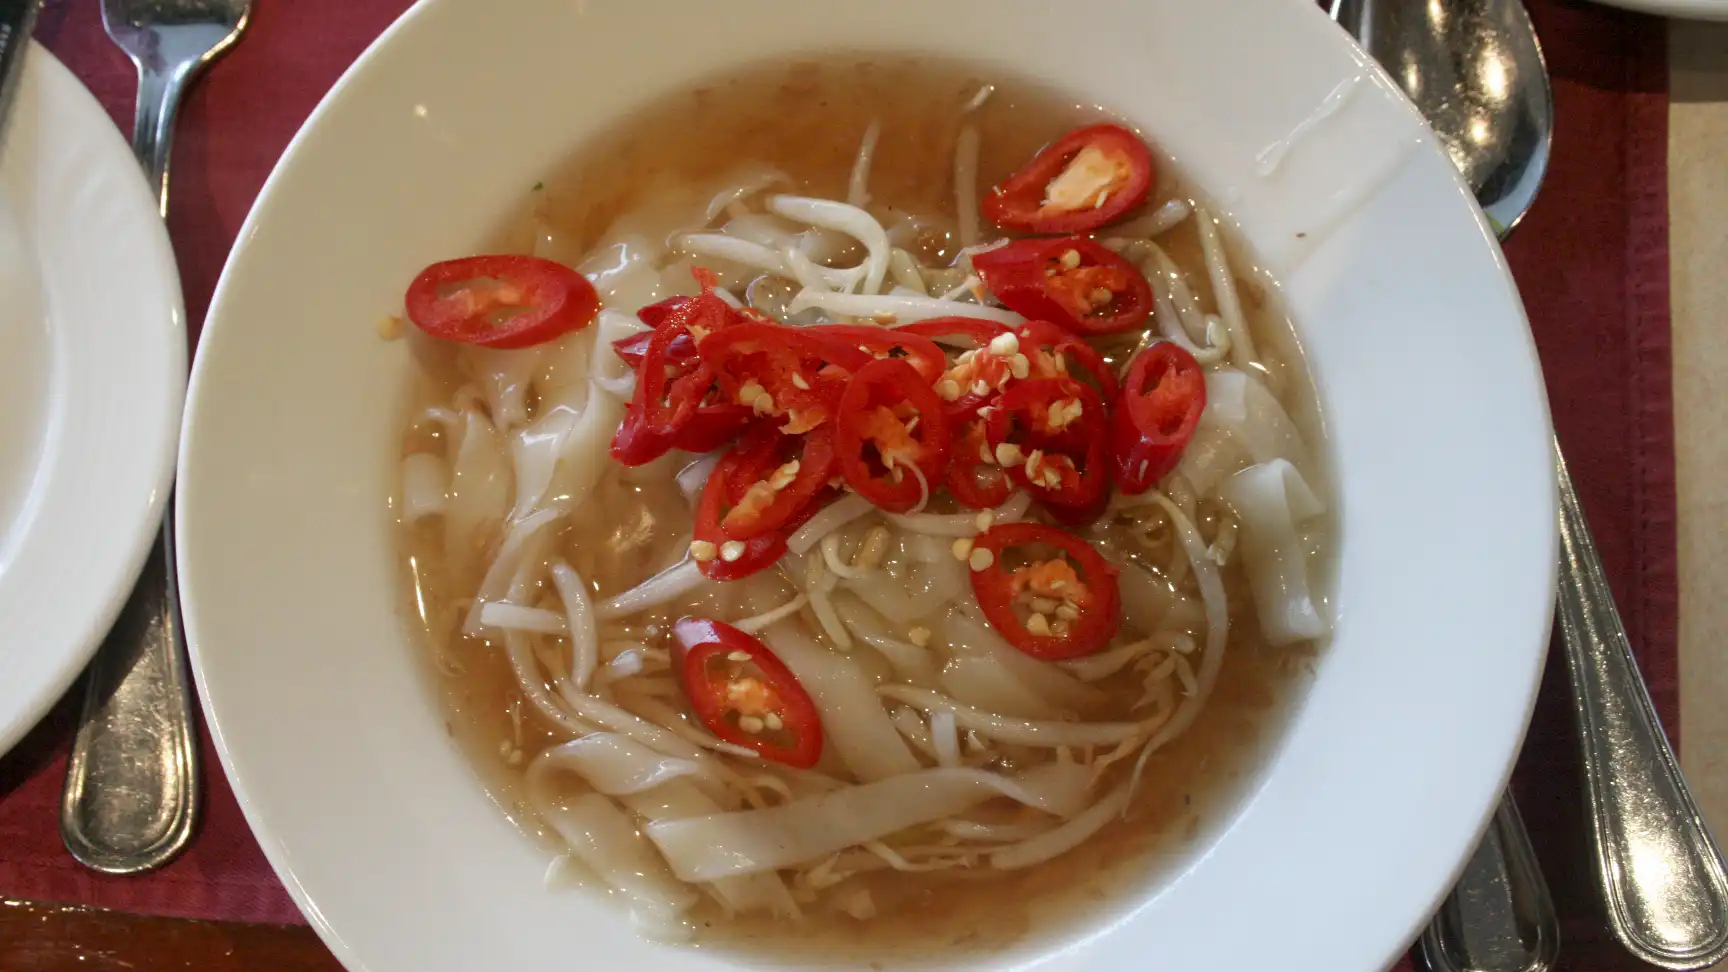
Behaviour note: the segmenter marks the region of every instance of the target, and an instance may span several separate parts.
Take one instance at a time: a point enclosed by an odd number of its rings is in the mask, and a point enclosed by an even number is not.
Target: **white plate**
[[[208,719],[246,815],[280,877],[334,953],[352,969],[388,972],[585,967],[691,972],[722,967],[713,954],[646,945],[604,900],[542,887],[546,856],[508,825],[450,739],[398,610],[403,595],[387,522],[410,357],[375,331],[422,265],[467,250],[572,146],[651,97],[733,64],[836,45],[951,54],[1100,100],[1142,124],[1222,201],[1286,292],[1319,382],[1340,484],[1339,626],[1307,699],[1249,798],[1167,879],[1096,907],[1093,923],[1007,956],[974,957],[994,967],[1249,970],[1265,966],[1335,972],[1382,970],[1412,938],[1456,872],[1503,786],[1528,718],[1547,643],[1555,565],[1555,505],[1543,384],[1514,284],[1486,225],[1415,111],[1315,6],[1278,0],[1074,0],[949,0],[936,20],[923,0],[844,4],[733,0],[719,18],[695,0],[617,2],[425,0],[384,36],[327,97],[271,177],[222,278],[195,369],[178,498],[185,617]],[[1257,155],[1304,126],[1340,84],[1352,84],[1341,110],[1303,135],[1272,177],[1256,175]]]
[[[0,652],[0,754],[39,720],[79,674],[122,606],[159,526],[170,487],[186,373],[186,335],[177,273],[164,227],[138,164],[104,109],[46,49],[34,44],[28,54],[0,168],[0,299],[9,311],[0,317],[0,409],[8,418],[0,430],[0,615],[8,626]]]
[[[1728,0],[1595,0],[1608,5],[1653,14],[1683,19],[1728,20]]]

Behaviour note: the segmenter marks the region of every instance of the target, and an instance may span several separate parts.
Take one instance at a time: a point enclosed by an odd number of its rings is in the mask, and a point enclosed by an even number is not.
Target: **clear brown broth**
[[[666,179],[705,182],[748,163],[772,166],[792,175],[803,193],[842,199],[859,140],[873,120],[882,132],[870,180],[872,198],[908,213],[953,216],[953,153],[962,107],[986,80],[997,90],[968,120],[981,134],[979,187],[998,182],[1054,137],[1100,112],[1053,92],[953,65],[903,59],[834,56],[775,64],[718,80],[644,107],[571,158],[531,192],[491,242],[500,249],[526,251],[536,227],[550,223],[584,251]],[[1045,931],[1075,930],[1118,911],[1222,822],[1268,754],[1311,665],[1312,648],[1273,650],[1261,642],[1238,570],[1225,572],[1232,598],[1231,637],[1216,692],[1191,730],[1153,756],[1130,813],[1063,857],[1024,871],[879,872],[851,879],[871,892],[878,914],[867,921],[818,910],[799,924],[753,916],[723,920],[717,910],[699,913],[698,946],[743,950],[759,961],[810,959],[871,965],[938,962],[1016,946]],[[427,643],[430,676],[447,710],[446,728],[468,753],[499,806],[529,834],[547,840],[518,793],[522,767],[540,750],[561,740],[526,713],[509,666],[491,645],[460,636],[461,598],[473,590],[486,561],[456,562],[443,554],[434,528],[402,531],[409,613]],[[688,508],[676,493],[629,484],[614,469],[596,492],[597,511],[568,528],[555,545],[605,597],[631,587],[677,556]],[[1293,412],[1315,431],[1313,401],[1291,331],[1268,283],[1242,275],[1242,296],[1274,383]],[[423,369],[412,403],[446,402],[461,378],[449,351],[413,337]],[[1209,307],[1212,302],[1192,221],[1161,240]],[[1154,204],[1192,192],[1174,173],[1162,170]],[[949,255],[957,243],[935,231],[919,242],[927,256]]]

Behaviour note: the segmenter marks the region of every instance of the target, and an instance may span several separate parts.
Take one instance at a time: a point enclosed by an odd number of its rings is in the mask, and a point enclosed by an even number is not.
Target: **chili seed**
[[[734,562],[740,559],[746,551],[746,544],[741,541],[731,540],[722,544],[719,551],[721,560],[725,562]]]
[[[739,718],[739,726],[743,731],[753,734],[757,734],[763,731],[764,723],[760,717],[746,715]]]
[[[973,549],[968,559],[968,563],[973,571],[984,571],[994,564],[994,555],[989,549]]]
[[[770,712],[764,716],[763,721],[767,729],[773,731],[780,731],[784,726],[783,721],[778,714]]]
[[[971,538],[961,538],[953,541],[951,545],[951,550],[955,558],[962,561],[967,561],[973,552],[974,542]]]
[[[712,561],[717,554],[717,549],[714,543],[702,540],[693,540],[690,544],[689,549],[692,557],[699,562],[705,562]]]
[[[1028,618],[1025,626],[1028,632],[1037,636],[1047,637],[1052,633],[1048,617],[1041,613],[1033,613]]]

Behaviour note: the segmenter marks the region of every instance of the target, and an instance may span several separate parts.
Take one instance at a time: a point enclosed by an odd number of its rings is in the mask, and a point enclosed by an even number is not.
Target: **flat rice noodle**
[[[442,514],[447,507],[450,476],[450,471],[442,458],[432,453],[416,452],[404,457],[401,468],[402,482],[400,514],[404,523],[410,525],[426,517]]]
[[[1025,317],[1001,308],[964,301],[904,295],[849,294],[825,292],[805,288],[796,295],[788,306],[789,313],[795,315],[814,308],[838,316],[872,320],[890,319],[901,324],[948,316],[964,316],[985,319],[1013,326],[1025,323]]]
[[[818,644],[798,623],[787,621],[765,631],[764,640],[809,693],[820,715],[826,745],[859,780],[872,781],[917,772],[920,765],[894,726],[875,691],[874,684],[853,661]]]
[[[708,579],[700,572],[700,564],[688,558],[636,586],[597,605],[595,615],[600,622],[617,620],[677,600],[709,584]]]
[[[1170,628],[1185,628],[1204,617],[1202,609],[1186,594],[1177,590],[1169,581],[1131,560],[1124,559],[1118,564],[1122,568],[1118,578],[1124,622],[1127,627],[1143,635],[1151,635]]]
[[[1201,425],[1207,416],[1214,418],[1217,424],[1239,440],[1253,463],[1264,463],[1284,458],[1301,470],[1313,469],[1310,453],[1296,425],[1282,405],[1262,381],[1247,372],[1231,368],[1218,368],[1206,374],[1208,404]],[[1203,496],[1209,493],[1190,477],[1197,492]]]
[[[1295,467],[1285,460],[1279,459],[1249,467],[1226,481],[1219,492],[1241,519],[1237,545],[1249,582],[1262,632],[1270,645],[1281,646],[1320,637],[1331,629],[1311,589],[1307,557],[1297,532],[1300,525],[1325,511],[1323,505]]]
[[[971,658],[983,660],[1007,673],[1043,704],[1043,710],[1083,712],[1103,704],[1108,700],[1102,692],[1085,684],[1054,664],[1034,658],[1013,647],[991,626],[960,611],[952,611],[943,621],[942,632],[956,660]]]
[[[647,824],[643,829],[679,877],[689,882],[795,867],[914,826],[954,816],[988,800],[1001,796],[1060,817],[1074,813],[1083,805],[1089,771],[1079,764],[1050,764],[1013,778],[975,769],[935,768],[798,800],[783,806]]]
[[[846,233],[823,227],[811,226],[798,234],[795,249],[804,257],[819,264],[832,264],[849,255],[854,255],[860,245],[858,240]],[[849,270],[840,271],[862,278],[867,266],[861,263]]]
[[[944,767],[960,767],[962,761],[957,724],[952,714],[947,712],[937,712],[930,715],[929,732],[938,763]]]
[[[1184,477],[1198,495],[1210,495],[1223,480],[1248,465],[1250,460],[1247,448],[1231,427],[1219,418],[1213,405],[1210,401],[1174,473]]]
[[[1040,748],[1072,747],[1092,745],[1114,745],[1134,736],[1140,726],[1131,722],[1072,722],[1052,720],[1032,720],[1013,718],[978,709],[937,693],[902,685],[887,685],[877,690],[882,697],[905,703],[928,713],[942,711],[953,712],[958,727],[1002,742]]]
[[[878,652],[886,659],[898,679],[909,684],[933,689],[937,683],[936,667],[929,651],[903,639],[880,615],[851,594],[842,593],[834,597],[832,603],[840,618],[853,635]]]
[[[1052,829],[1053,821],[985,824],[967,820],[951,820],[942,822],[941,829],[952,836],[971,841],[1002,843],[1026,840]]]
[[[746,240],[774,251],[780,251],[786,247],[795,245],[801,231],[800,225],[775,215],[767,213],[749,212],[728,219],[721,229],[725,235]]]
[[[1063,711],[1038,695],[1006,669],[989,658],[975,655],[951,658],[945,665],[939,678],[940,687],[954,699],[985,712],[1022,719],[1041,720],[1058,720]]]
[[[609,395],[596,395],[591,398],[563,442],[555,473],[542,501],[550,500],[562,503],[573,513],[579,511],[601,476],[610,465],[609,451],[611,440],[624,418],[624,405]]]
[[[538,366],[534,379],[534,389],[538,398],[538,411],[542,414],[558,406],[580,412],[588,402],[593,385],[591,362],[599,330],[596,326],[570,332],[539,348]]]
[[[829,504],[813,516],[787,540],[787,547],[794,554],[802,555],[807,553],[830,533],[873,511],[876,507],[865,497],[856,493],[849,493],[843,497]]]
[[[933,536],[959,538],[973,538],[983,531],[978,526],[979,511],[950,514],[883,514],[888,521],[910,532]],[[1032,502],[1031,495],[1024,491],[1018,491],[992,512],[992,524],[1017,522],[1024,517]]]
[[[527,422],[527,398],[532,379],[540,366],[543,355],[542,347],[506,350],[477,347],[464,348],[464,358],[483,392],[491,421],[499,431],[508,431]]]
[[[650,789],[619,797],[622,803],[644,820],[650,822],[712,815],[728,810],[684,779],[670,779]],[[780,917],[799,918],[799,909],[779,875],[771,872],[717,879],[708,885],[728,908],[737,913],[768,911]]]
[[[561,507],[546,507],[522,519],[511,522],[500,545],[477,590],[474,603],[464,621],[464,632],[471,635],[480,633],[480,611],[489,602],[505,599],[530,549],[542,531],[564,515]]]
[[[459,562],[471,556],[481,535],[495,528],[506,516],[512,482],[510,467],[501,438],[490,421],[477,410],[470,409],[464,415],[463,432],[454,464],[445,516],[445,550]]]
[[[873,571],[863,576],[844,580],[842,584],[890,622],[899,626],[908,627],[920,620],[931,616],[969,588],[966,566],[958,561],[950,560],[918,564],[907,578],[897,579],[882,571]]]
[[[568,408],[557,407],[544,411],[534,424],[520,431],[510,442],[511,454],[515,472],[516,494],[511,514],[512,519],[523,519],[540,506],[555,478],[559,460],[579,421],[580,414]]]
[[[597,732],[546,750],[537,757],[529,772],[531,786],[536,775],[556,770],[577,774],[602,795],[618,797],[644,792],[674,780],[698,775],[702,769],[693,761],[669,756],[626,736],[607,732]],[[705,804],[713,805],[712,801],[704,797]],[[701,794],[693,786],[691,792]]]
[[[1131,786],[1125,782],[1085,811],[1055,828],[1025,840],[1005,846],[992,852],[989,858],[993,867],[1005,870],[1029,867],[1054,858],[1073,849],[1095,834],[1126,809],[1131,793]]]
[[[591,365],[591,378],[595,384],[622,401],[627,403],[634,394],[636,376],[634,371],[616,352],[614,343],[641,333],[648,328],[635,315],[609,308],[600,310],[595,326],[596,333],[595,348]]]
[[[541,819],[557,832],[573,855],[629,902],[634,923],[642,934],[661,941],[686,941],[694,932],[684,916],[700,900],[697,892],[674,877],[646,839],[637,830],[632,820],[609,798],[592,792],[564,801],[544,792],[532,794],[530,800]]]
[[[924,280],[920,264],[914,256],[903,248],[895,247],[891,252],[889,264],[890,278],[895,285],[890,293],[904,293],[915,296],[929,296],[928,286]]]
[[[729,781],[735,778],[718,759],[695,742],[684,738],[671,730],[634,714],[619,706],[596,697],[576,691],[566,682],[559,686],[562,700],[570,714],[582,721],[629,738],[667,755],[687,760],[697,767],[697,781],[712,795],[722,795]]]
[[[603,306],[631,314],[668,296],[655,263],[663,252],[645,237],[631,235],[595,249],[592,254],[574,266],[586,275],[594,286]]]

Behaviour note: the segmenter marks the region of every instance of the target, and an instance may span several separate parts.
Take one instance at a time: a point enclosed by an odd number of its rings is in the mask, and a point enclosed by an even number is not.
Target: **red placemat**
[[[1644,670],[1671,734],[1677,730],[1674,462],[1670,399],[1666,174],[1666,62],[1661,22],[1594,7],[1548,2],[1531,3],[1555,78],[1559,124],[1552,173],[1535,210],[1508,249],[1536,331],[1560,433]],[[246,38],[197,85],[179,120],[170,222],[191,320],[199,323],[233,237],[275,160],[316,102],[366,44],[407,5],[406,0],[259,0]],[[134,878],[97,877],[74,864],[59,842],[57,807],[76,701],[72,697],[0,764],[0,894],[174,916],[289,922],[301,920],[252,841],[206,740],[207,815],[190,851],[158,873]],[[1565,918],[1564,967],[1592,972],[1640,968],[1606,935],[1587,862],[1569,697],[1556,650],[1519,771],[1518,794]],[[37,36],[68,64],[129,132],[134,83],[131,67],[102,33],[94,2],[50,2]]]

